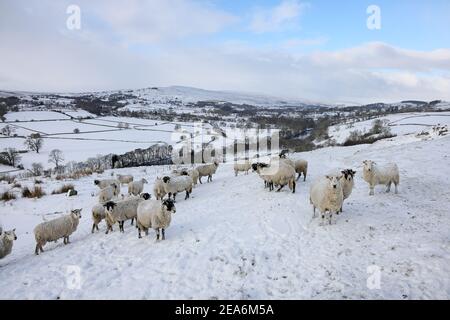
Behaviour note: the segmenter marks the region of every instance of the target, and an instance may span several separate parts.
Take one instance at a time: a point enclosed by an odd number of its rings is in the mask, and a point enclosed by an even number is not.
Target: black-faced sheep
[[[165,176],[162,180],[165,193],[168,194],[169,200],[173,196],[174,203],[176,200],[176,193],[185,191],[186,192],[185,196],[185,200],[189,198],[192,191],[193,186],[193,182],[192,178],[186,175],[178,176],[173,177]]]
[[[169,227],[171,220],[171,214],[176,212],[176,209],[174,203],[171,199],[167,199],[162,201],[151,200],[140,203],[137,209],[137,215],[138,237],[141,238],[141,231],[144,231],[147,236],[148,234],[148,229],[153,228],[156,232],[157,236],[156,239],[159,240],[160,236],[160,229],[162,233],[162,240],[165,240],[165,229]]]

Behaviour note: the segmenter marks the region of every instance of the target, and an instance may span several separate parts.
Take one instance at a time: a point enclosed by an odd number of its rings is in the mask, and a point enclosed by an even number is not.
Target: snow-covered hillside
[[[91,176],[74,182],[79,196],[67,198],[63,195],[48,195],[38,200],[20,199],[0,204],[0,216],[4,229],[16,228],[17,238],[11,255],[0,261],[0,298],[53,299],[174,299],[178,298],[197,299],[275,299],[279,298],[352,299],[448,299],[450,295],[450,239],[449,235],[450,215],[450,165],[450,135],[432,140],[398,138],[369,145],[325,148],[292,156],[309,160],[309,175],[306,182],[300,182],[294,195],[287,190],[278,193],[265,191],[261,179],[254,173],[235,177],[231,165],[221,165],[211,183],[198,185],[189,200],[185,201],[180,196],[171,226],[166,230],[166,241],[156,242],[154,232],[138,240],[136,229],[127,224],[123,235],[116,231],[106,236],[103,222],[99,233],[91,234],[90,210],[98,199],[90,194],[97,191]],[[335,167],[354,168],[358,172],[354,191],[334,225],[320,226],[318,219],[312,219],[312,209],[309,203],[309,185],[316,178]],[[46,219],[54,218],[53,212],[64,212],[72,208],[83,208],[81,222],[69,245],[65,246],[62,242],[47,244],[45,253],[35,257],[32,229],[47,213]],[[361,179],[361,161],[370,158],[379,162],[394,161],[400,166],[401,181],[399,194],[386,194],[383,187],[376,188],[375,196],[369,198],[367,184]],[[170,171],[168,166],[114,170],[117,173],[131,173],[137,178],[146,177],[151,183],[144,188],[150,192],[155,177]],[[381,272],[380,289],[368,289],[369,266],[377,266]],[[74,269],[80,271],[81,287],[76,289],[67,284]],[[62,183],[53,181],[44,181],[43,187],[49,192]],[[110,177],[111,171],[106,171],[101,177]]]

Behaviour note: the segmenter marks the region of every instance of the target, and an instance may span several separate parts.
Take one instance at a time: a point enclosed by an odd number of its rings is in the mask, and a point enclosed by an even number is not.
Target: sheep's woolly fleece
[[[37,200],[20,199],[0,205],[0,217],[5,231],[15,227],[17,236],[12,253],[0,261],[0,282],[6,290],[0,290],[0,299],[143,299],[300,299],[304,298],[321,299],[351,298],[356,299],[448,299],[450,295],[450,240],[448,230],[450,223],[450,195],[449,136],[427,141],[419,141],[413,137],[402,137],[369,145],[325,148],[311,152],[291,155],[293,159],[304,158],[310,163],[307,182],[299,181],[295,195],[286,188],[281,193],[267,192],[256,173],[234,177],[233,165],[221,164],[212,183],[197,186],[189,201],[179,201],[164,241],[156,242],[153,230],[148,237],[138,240],[136,228],[126,223],[124,235],[116,232],[106,236],[104,222],[100,223],[100,232],[91,235],[92,220],[85,215],[71,238],[71,245],[65,246],[60,242],[47,244],[45,255],[34,256],[33,227],[42,221],[42,214],[83,207],[83,212],[89,212],[98,200],[90,194],[98,189],[89,176],[73,182],[80,195],[68,198],[63,195],[49,195]],[[357,172],[354,191],[346,201],[344,213],[338,216],[335,225],[320,227],[318,219],[312,220],[312,208],[309,202],[309,186],[317,177],[334,168],[354,168]],[[374,196],[368,197],[367,183],[361,177],[361,162],[367,159],[383,162],[397,162],[402,179],[399,194],[384,193],[385,186],[376,187]],[[145,185],[144,193],[152,190],[155,177],[170,174],[172,168],[165,166],[132,169],[124,171],[138,179],[145,178],[152,183]],[[66,285],[67,269],[70,265],[80,267],[81,290],[74,290]],[[368,289],[369,266],[377,266],[381,273],[380,289]],[[58,182],[43,181],[46,191],[54,189]],[[99,178],[108,178],[109,170]]]

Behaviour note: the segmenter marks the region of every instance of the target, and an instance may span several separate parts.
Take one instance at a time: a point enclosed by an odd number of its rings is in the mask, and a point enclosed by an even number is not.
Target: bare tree
[[[40,163],[35,163],[37,162],[33,163],[32,162],[31,168],[32,166],[31,172],[34,176],[38,176],[42,175],[44,169],[42,164]]]
[[[36,151],[38,154],[41,149],[43,145],[43,140],[40,135],[39,133],[33,133],[35,134],[31,134],[25,141],[25,144],[28,148],[29,150]]]
[[[49,157],[48,162],[50,163],[54,163],[56,168],[57,169],[58,169],[60,165],[64,160],[64,159],[62,151],[58,149],[54,149],[49,153]]]
[[[5,163],[9,165],[14,167],[19,164],[21,157],[17,150],[14,148],[6,148],[0,155],[1,160]]]
[[[15,133],[16,129],[13,127],[9,125],[7,125],[1,129],[1,133],[2,135],[10,137],[11,136]]]

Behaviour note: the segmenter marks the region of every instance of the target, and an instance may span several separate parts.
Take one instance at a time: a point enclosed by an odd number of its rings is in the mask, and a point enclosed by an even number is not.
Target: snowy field
[[[114,117],[98,117],[81,121],[72,119],[64,114],[48,111],[22,111],[6,113],[6,122],[0,124],[0,129],[8,125],[13,126],[18,137],[0,138],[0,150],[11,147],[20,150],[26,150],[24,143],[26,137],[34,133],[39,133],[44,140],[43,147],[39,154],[32,152],[22,154],[21,164],[26,168],[30,168],[33,162],[40,162],[46,167],[51,167],[48,163],[48,156],[51,150],[58,149],[62,151],[66,161],[84,161],[88,158],[112,153],[121,154],[140,148],[145,149],[156,143],[163,143],[174,144],[179,141],[173,139],[177,137],[173,133],[178,123],[182,129],[192,133],[194,123],[165,122],[157,120]],[[74,117],[94,116],[82,110],[64,112]],[[119,123],[127,124],[129,128],[118,128]],[[74,133],[75,129],[79,129],[79,133]],[[209,124],[204,127],[209,128]]]
[[[153,230],[149,236],[138,239],[136,229],[127,223],[124,234],[119,234],[117,226],[112,234],[106,235],[103,221],[99,233],[91,234],[91,209],[98,199],[90,195],[97,192],[93,179],[110,177],[111,171],[72,182],[79,192],[79,196],[67,198],[63,195],[48,195],[38,200],[20,199],[0,204],[0,216],[4,229],[16,228],[18,238],[10,255],[0,261],[0,278],[2,299],[233,299],[450,299],[450,180],[450,136],[425,141],[410,137],[400,137],[367,145],[325,148],[292,156],[309,160],[309,173],[306,182],[299,181],[295,195],[286,190],[278,194],[264,189],[262,180],[254,173],[235,177],[231,166],[226,164],[220,166],[212,182],[197,186],[188,200],[179,195],[171,226],[166,230],[166,240],[157,242]],[[319,226],[319,219],[312,219],[312,209],[309,203],[309,187],[312,180],[334,168],[354,168],[357,172],[356,185],[351,196],[344,205],[344,211],[333,225]],[[54,217],[53,212],[65,212],[72,208],[83,208],[80,224],[67,247],[60,242],[47,244],[42,255],[35,257],[33,229],[36,224]],[[373,197],[368,197],[368,187],[361,177],[361,162],[367,158],[381,162],[394,161],[399,165],[401,177],[399,194],[386,194],[382,186],[377,187]],[[131,173],[138,179],[144,176],[150,182],[144,189],[150,193],[155,177],[170,171],[169,167],[118,169],[114,173]],[[369,266],[377,266],[381,272],[380,289],[368,289]],[[80,271],[81,286],[75,289],[67,284],[74,267]],[[43,185],[48,194],[63,182],[45,181]],[[26,186],[30,181],[18,181]]]
[[[431,112],[427,113],[407,113],[393,114],[378,118],[386,121],[390,128],[392,133],[396,135],[404,135],[421,132],[423,130],[427,130],[432,126],[437,124],[450,126],[450,112]],[[353,123],[351,127],[345,124],[336,125],[329,128],[329,135],[331,139],[335,139],[338,144],[344,143],[352,131],[358,130],[364,133],[368,132],[372,127],[373,122],[375,119]]]

